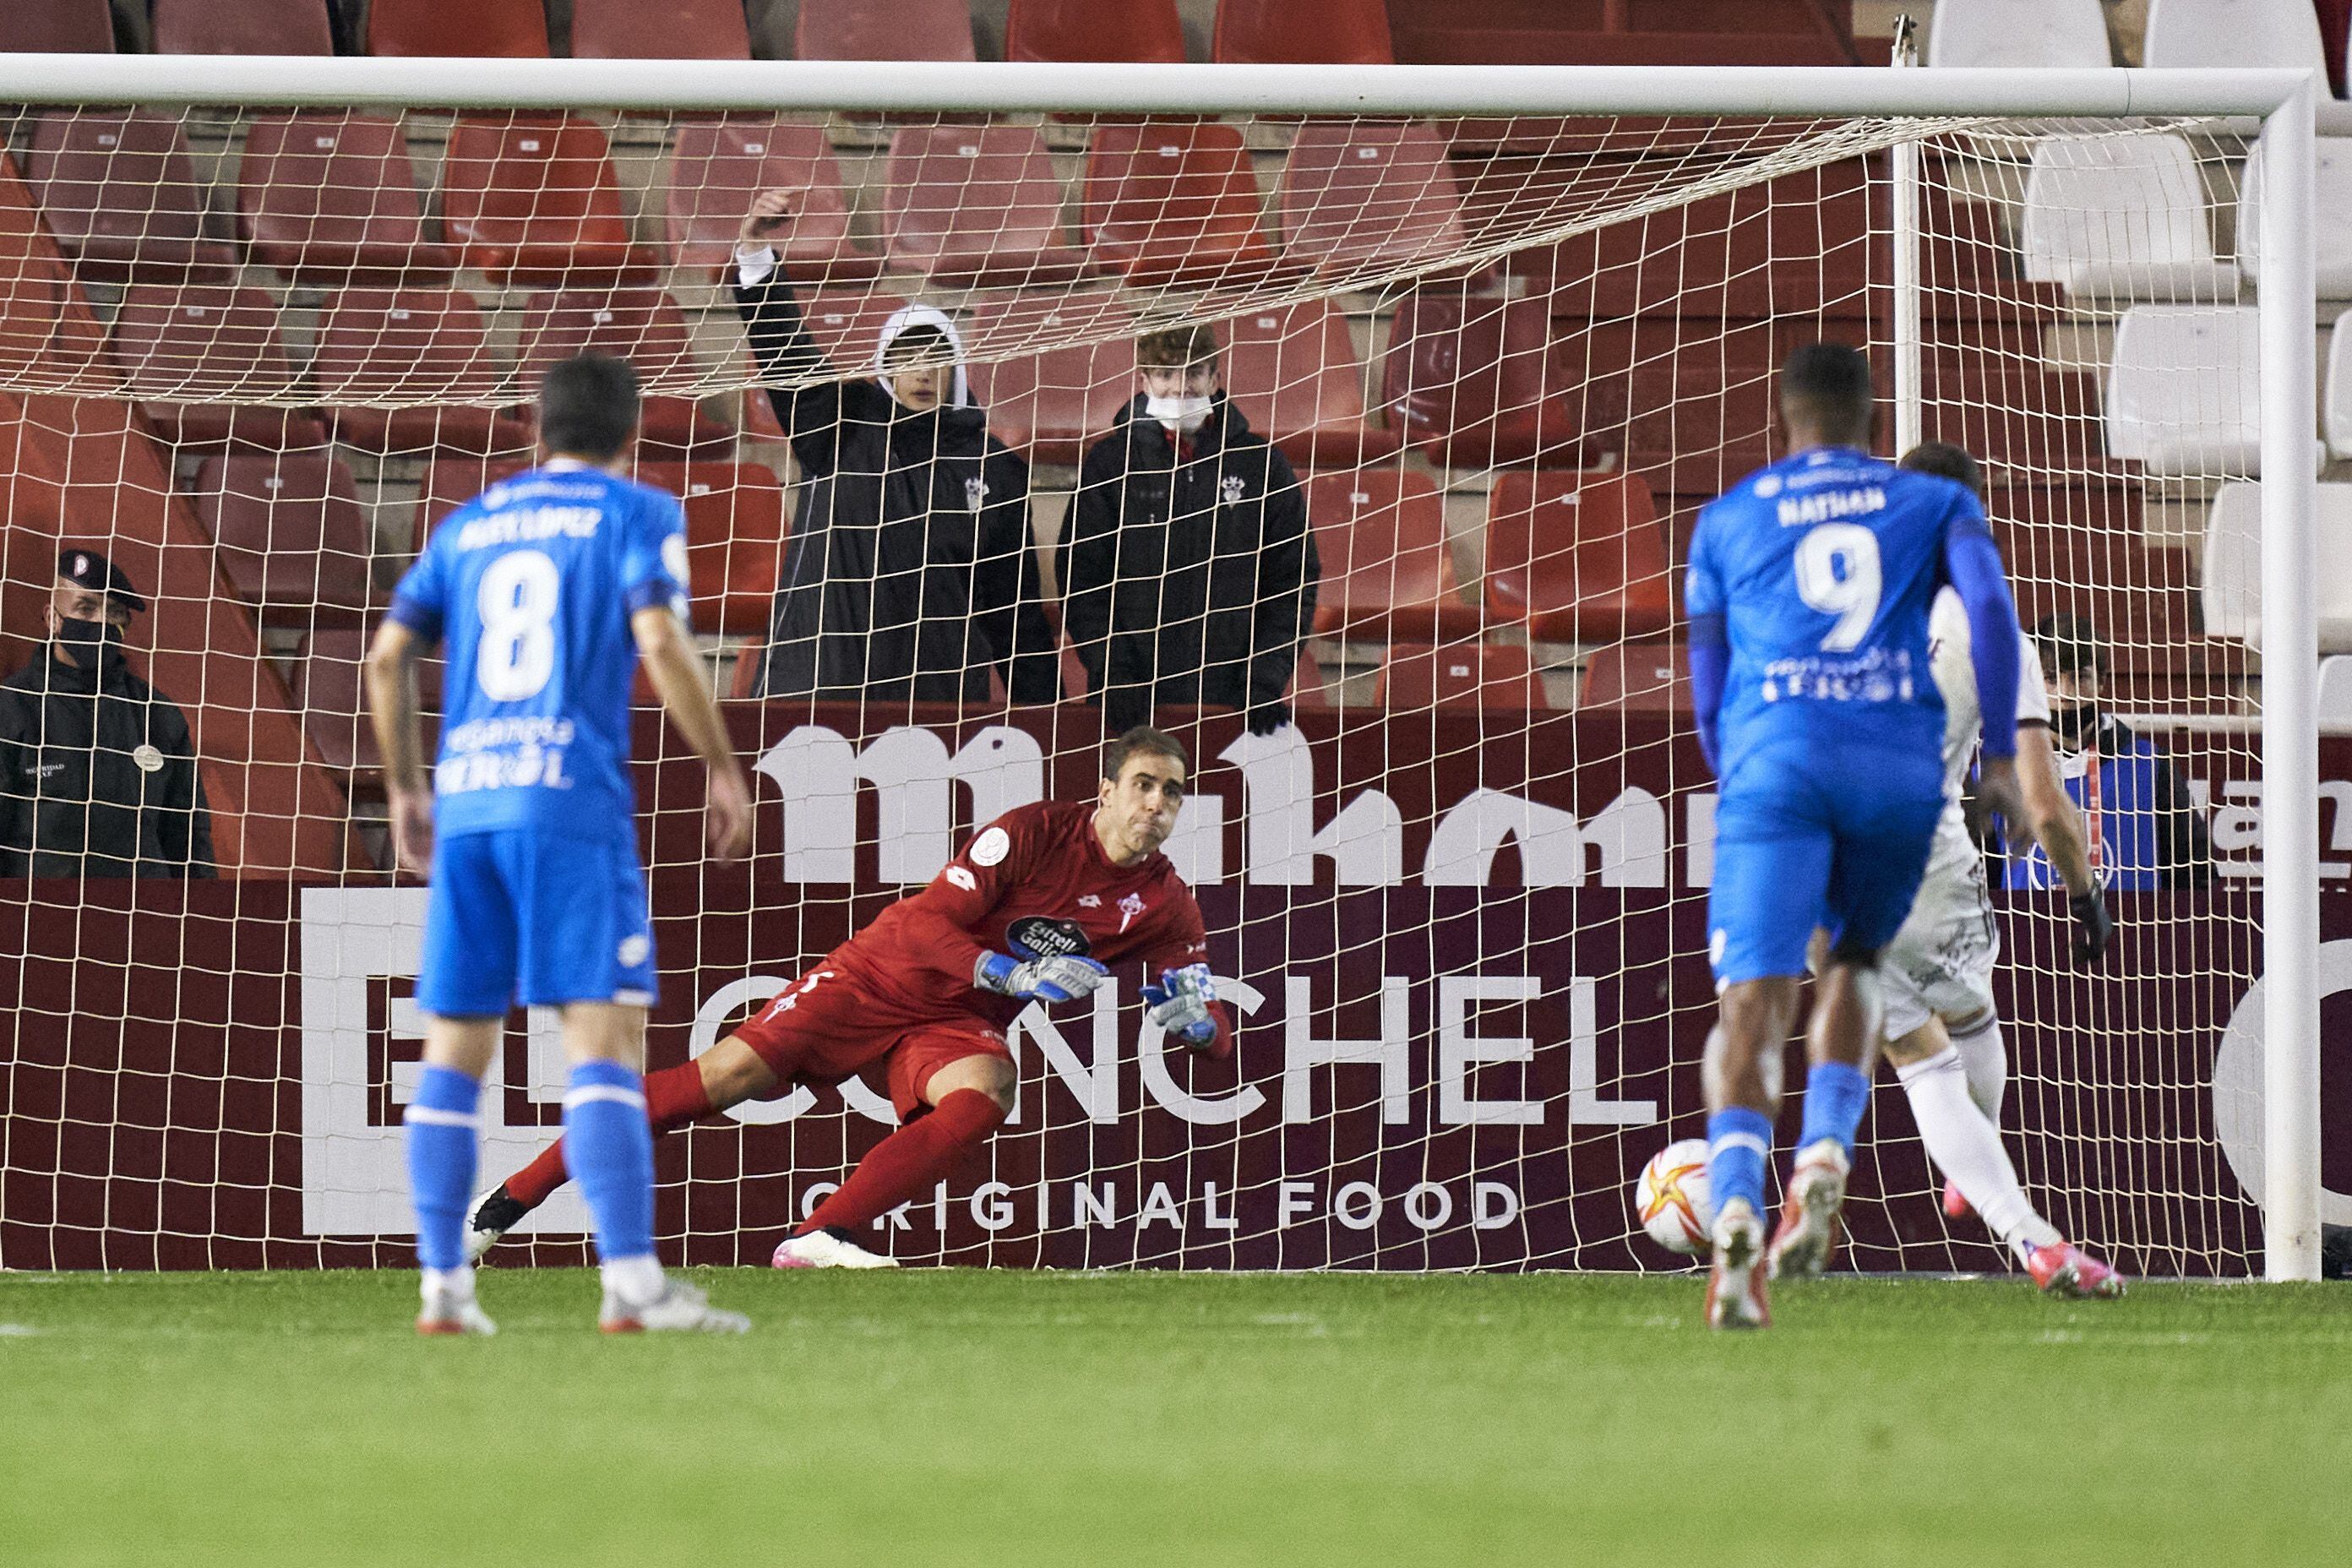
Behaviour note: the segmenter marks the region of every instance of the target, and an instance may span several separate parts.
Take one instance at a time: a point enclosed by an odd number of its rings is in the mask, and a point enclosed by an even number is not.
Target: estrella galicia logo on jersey
[[[1038,957],[1090,956],[1090,942],[1083,929],[1073,921],[1041,916],[1027,916],[1013,921],[1006,930],[1006,942],[1013,951]]]

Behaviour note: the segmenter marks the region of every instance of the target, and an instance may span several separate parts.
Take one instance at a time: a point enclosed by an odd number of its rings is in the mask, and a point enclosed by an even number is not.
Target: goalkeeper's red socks
[[[839,1189],[826,1197],[793,1234],[798,1235],[832,1227],[859,1228],[932,1187],[948,1174],[964,1153],[985,1140],[1004,1121],[1005,1111],[990,1096],[971,1089],[950,1092],[929,1113],[893,1132],[868,1152]]]
[[[646,1076],[643,1084],[648,1122],[656,1136],[715,1112],[705,1089],[698,1063],[691,1060]],[[569,1178],[564,1142],[560,1138],[504,1182],[508,1194],[528,1210],[536,1208]]]

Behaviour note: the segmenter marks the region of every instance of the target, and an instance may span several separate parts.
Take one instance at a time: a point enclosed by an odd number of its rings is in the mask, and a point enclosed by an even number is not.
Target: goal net
[[[1132,973],[1084,1005],[1024,1015],[1018,1110],[972,1166],[883,1222],[871,1244],[909,1262],[1064,1267],[1668,1268],[1628,1212],[1632,1177],[1667,1142],[1702,1134],[1714,788],[1690,723],[1679,571],[1700,508],[1780,450],[1773,384],[1790,350],[1824,337],[1870,351],[1885,417],[1974,453],[2025,621],[2066,665],[2055,735],[2121,925],[2104,968],[2072,968],[2064,897],[2021,847],[1987,858],[2009,1057],[2003,1126],[2030,1195],[2061,1229],[2136,1274],[2246,1274],[2259,1258],[2259,789],[2257,417],[2246,123],[1858,118],[733,113],[323,106],[32,104],[0,117],[0,408],[7,418],[6,662],[0,894],[11,1030],[0,1058],[0,1263],[16,1268],[406,1263],[400,1120],[422,1047],[413,988],[425,890],[392,866],[357,661],[394,582],[444,514],[531,460],[536,374],[583,349],[630,357],[646,393],[636,473],[685,500],[698,639],[758,795],[755,853],[734,868],[701,858],[702,771],[639,690],[636,779],[662,988],[648,1046],[656,1068],[698,1054],[1017,803],[1094,795],[1108,687],[1192,748],[1192,794],[1169,852],[1197,893],[1240,1036],[1233,1061],[1192,1058],[1145,1024]],[[659,1233],[673,1259],[756,1263],[893,1122],[887,1096],[856,1080],[746,1105],[659,1143]],[[71,745],[47,620],[60,549],[102,552],[142,597],[125,658],[187,721]],[[1882,1071],[1847,1214],[1858,1268],[2001,1268],[1980,1221],[1948,1218],[1901,1092]],[[517,1011],[485,1110],[485,1177],[503,1176],[558,1132],[562,1071],[554,1019]],[[1221,387],[1206,425],[1177,441],[1139,377],[1190,329],[1213,336]],[[886,339],[927,321],[952,338],[949,411],[919,416],[877,383]],[[580,1262],[585,1211],[562,1193],[493,1258]],[[739,233],[756,196],[782,188],[790,216],[745,252]],[[1898,232],[1893,148],[1918,147],[1915,217]]]

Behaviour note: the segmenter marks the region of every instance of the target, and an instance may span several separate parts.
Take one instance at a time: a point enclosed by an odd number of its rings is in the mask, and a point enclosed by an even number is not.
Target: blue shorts
[[[1943,805],[1941,759],[1936,752],[1825,746],[1816,742],[1769,744],[1740,759],[1725,784],[1716,819],[1715,868],[1709,904],[1710,957],[1718,986],[1767,977],[1804,975],[1811,933],[1820,927],[1844,951],[1874,953],[1892,941],[1912,908]]]
[[[657,994],[646,889],[633,838],[592,839],[514,829],[436,837],[415,1002],[427,1014],[449,1017],[504,1016],[511,1005],[598,1002],[651,1006]]]

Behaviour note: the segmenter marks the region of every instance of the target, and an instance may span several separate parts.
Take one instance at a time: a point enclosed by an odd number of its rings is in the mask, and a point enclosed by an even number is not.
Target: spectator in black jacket
[[[736,253],[738,308],[803,479],[771,630],[759,694],[895,701],[989,700],[989,669],[997,668],[1013,702],[1053,703],[1060,693],[1052,630],[1045,619],[1029,523],[1027,464],[988,433],[985,413],[971,404],[960,362],[963,347],[952,319],[929,306],[910,305],[890,318],[869,377],[836,380],[778,270],[770,237],[789,212],[796,193],[777,189],[756,198]]]
[[[94,549],[63,550],[46,620],[51,638],[26,667],[0,682],[0,876],[186,878],[214,875],[208,811],[186,721],[179,710],[129,668],[121,643],[133,615],[148,607],[124,574]]]
[[[1113,733],[1149,721],[1154,706],[1196,703],[1242,709],[1253,733],[1269,733],[1291,720],[1286,697],[1313,617],[1320,570],[1298,481],[1286,458],[1250,427],[1223,391],[1215,342],[1206,326],[1150,333],[1138,341],[1141,393],[1125,408],[1113,430],[1087,452],[1058,557],[1066,627],[1088,676],[1089,700],[1097,701]]]

